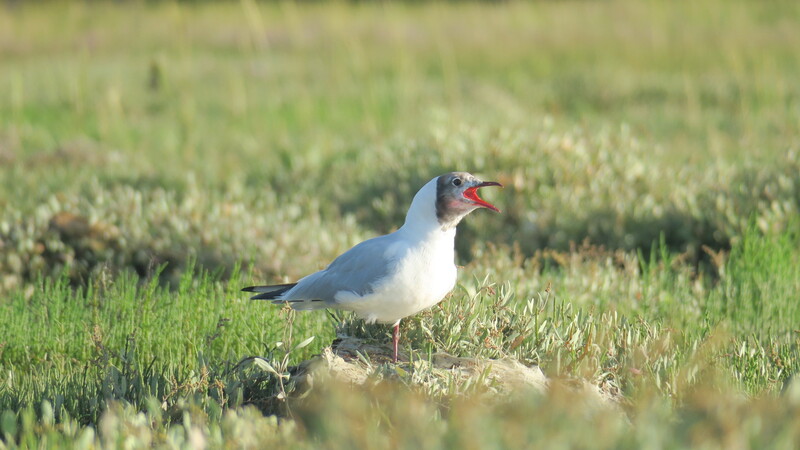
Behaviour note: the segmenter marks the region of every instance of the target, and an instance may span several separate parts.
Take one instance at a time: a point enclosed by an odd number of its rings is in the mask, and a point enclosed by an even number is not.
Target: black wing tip
[[[289,290],[294,287],[297,283],[290,283],[286,284],[273,285],[261,286],[251,286],[242,288],[242,291],[247,292],[255,292],[258,294],[251,297],[252,300],[266,300],[275,299]]]
[[[285,304],[306,303],[314,303],[323,302],[323,299],[280,299],[274,298],[270,299],[272,304],[279,305]],[[259,296],[255,296],[250,299],[266,299],[264,298],[256,298]]]
[[[241,289],[241,291],[248,292],[272,292],[282,290],[287,290],[296,285],[298,283],[285,283],[287,284],[264,285],[257,285],[245,287]]]

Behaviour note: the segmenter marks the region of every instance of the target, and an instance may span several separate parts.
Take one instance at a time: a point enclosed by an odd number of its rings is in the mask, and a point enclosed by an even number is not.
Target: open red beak
[[[502,188],[504,186],[497,182],[489,181],[491,182],[482,182],[474,186],[468,188],[463,192],[463,196],[470,201],[478,206],[490,209],[496,212],[501,212],[498,208],[479,197],[477,190],[480,188],[490,186],[498,186]]]

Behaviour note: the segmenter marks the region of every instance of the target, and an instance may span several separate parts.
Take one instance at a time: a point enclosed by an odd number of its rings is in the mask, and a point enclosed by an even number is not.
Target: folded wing
[[[362,242],[338,257],[325,269],[302,278],[298,283],[267,286],[253,286],[242,290],[259,293],[251,298],[271,300],[275,304],[289,303],[295,309],[301,310],[320,309],[328,307],[337,307],[336,295],[341,291],[352,292],[359,296],[368,295],[382,281],[396,270],[396,263],[404,248],[401,242],[394,242],[391,235],[385,235]]]

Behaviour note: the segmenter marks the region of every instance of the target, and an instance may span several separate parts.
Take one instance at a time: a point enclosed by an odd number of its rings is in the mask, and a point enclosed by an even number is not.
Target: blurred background
[[[670,248],[702,260],[702,246],[725,250],[751,219],[764,231],[782,229],[799,207],[798,160],[800,117],[798,5],[793,2],[596,2],[347,4],[261,3],[247,0],[235,2],[5,2],[0,12],[0,285],[7,290],[41,274],[54,275],[66,270],[75,281],[102,270],[132,269],[142,276],[162,263],[174,274],[191,258],[212,269],[228,270],[238,261],[252,261],[265,277],[296,276],[313,269],[361,239],[399,227],[413,193],[427,180],[447,170],[467,170],[505,183],[507,190],[490,194],[505,212],[501,216],[477,215],[464,224],[457,248],[464,258],[477,240],[519,246],[527,256],[542,248],[568,249],[571,242],[647,251],[662,235]]]
[[[445,447],[650,448],[797,448],[800,437],[800,302],[800,223],[800,1],[701,1],[375,2],[135,1],[0,2],[0,446],[61,447],[320,447]],[[297,314],[248,300],[239,290],[244,285],[288,282],[322,267],[355,243],[400,227],[413,195],[428,179],[459,169],[506,185],[482,194],[504,212],[478,211],[461,224],[456,242],[459,283],[439,306],[402,321],[402,344],[414,363],[355,362],[379,387],[320,389],[299,400],[294,365],[313,357],[342,333],[380,345],[389,341],[388,326],[369,327],[347,315]],[[541,370],[555,384],[543,395],[503,397],[492,377],[432,367],[435,352],[481,361],[507,358],[526,370]],[[578,385],[602,400],[606,408],[593,408]]]

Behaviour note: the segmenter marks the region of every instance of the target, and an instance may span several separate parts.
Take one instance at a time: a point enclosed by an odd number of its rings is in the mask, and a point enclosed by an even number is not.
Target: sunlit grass
[[[583,379],[621,400],[622,411],[600,413],[623,428],[615,432],[595,430],[575,438],[591,440],[595,433],[618,444],[640,442],[621,433],[629,419],[645,429],[671,415],[700,410],[689,428],[714,425],[725,418],[705,415],[710,394],[722,402],[749,403],[756,409],[736,408],[734,420],[751,421],[771,412],[758,398],[776,398],[788,412],[786,428],[796,416],[794,402],[778,395],[799,367],[795,326],[798,320],[793,294],[798,279],[797,266],[784,262],[798,258],[796,239],[788,236],[775,240],[751,230],[721,270],[721,280],[682,278],[681,268],[662,256],[630,268],[611,263],[612,255],[585,250],[571,254],[572,260],[563,266],[537,269],[535,260],[515,260],[511,254],[495,251],[465,268],[459,288],[439,307],[403,322],[403,350],[423,361],[437,351],[470,358],[509,358],[540,366],[552,379]],[[114,416],[129,417],[114,402],[148,412],[161,428],[187,421],[185,414],[201,414],[203,423],[220,421],[224,410],[251,403],[268,412],[281,412],[305,424],[314,436],[350,442],[337,432],[330,435],[330,427],[362,427],[341,417],[324,426],[319,406],[335,400],[318,393],[307,399],[292,399],[288,410],[271,396],[295,385],[279,388],[274,377],[261,373],[248,357],[264,356],[294,383],[284,361],[297,363],[330,341],[335,324],[323,313],[288,314],[266,304],[244,300],[236,289],[244,283],[236,273],[229,283],[189,271],[175,290],[165,289],[153,281],[143,285],[124,277],[109,285],[73,291],[64,283],[41,282],[9,298],[0,316],[7,335],[2,351],[4,370],[10,375],[0,389],[2,408],[12,412],[30,406],[59,423],[102,424],[101,416],[109,405]],[[432,411],[447,408],[441,419],[457,427],[465,388],[441,389],[454,381],[419,386],[429,400],[411,398],[390,376],[384,388],[412,402],[423,402]],[[363,327],[363,322],[345,316],[338,330],[379,343],[388,341],[387,326]],[[378,407],[388,424],[399,422],[420,432],[430,425],[407,423],[402,411],[357,402],[346,406],[354,417]],[[579,394],[561,393],[555,384],[546,398],[515,399],[523,409],[542,403],[571,416],[581,414],[558,403]],[[735,286],[760,307],[732,303],[729,277],[743,265],[750,268]],[[583,299],[569,295],[571,285],[587,282],[600,286]],[[506,278],[501,284],[477,276],[489,272],[485,263],[501,269]],[[409,384],[421,366],[406,364],[397,381]],[[311,345],[284,356],[285,351],[314,335]],[[498,397],[495,407],[510,414],[514,408]],[[677,440],[696,439],[676,424]],[[34,431],[21,424],[23,431],[5,431],[20,438]],[[787,243],[785,257],[775,253],[776,242]],[[395,369],[373,366],[382,379]],[[152,435],[143,442],[160,442],[167,438]],[[378,394],[357,389],[356,397]],[[636,255],[616,255],[635,262]],[[640,439],[667,439],[657,434]],[[792,268],[775,272],[775,265]]]
[[[552,2],[493,4],[261,4],[247,0],[233,3],[13,4],[0,9],[0,361],[0,446],[226,446],[499,447],[793,447],[798,443],[798,287],[800,168],[800,7],[790,2]],[[412,193],[431,177],[452,169],[468,170],[506,184],[492,199],[504,213],[475,212],[461,225],[457,242],[460,284],[440,306],[403,321],[403,351],[419,362],[440,351],[466,358],[509,358],[540,367],[553,382],[548,393],[492,397],[482,377],[436,379],[419,365],[371,363],[372,383],[359,387],[319,384],[302,399],[291,366],[322,350],[339,331],[385,344],[388,327],[367,326],[347,315],[295,314],[245,299],[238,289],[253,282],[286,282],[318,269],[354,243],[400,226]],[[618,401],[616,408],[592,409],[570,383],[585,380]]]

